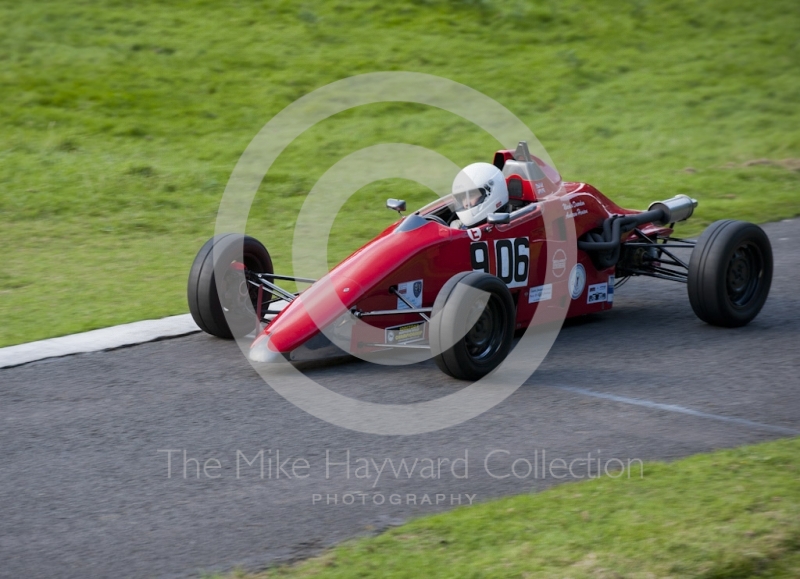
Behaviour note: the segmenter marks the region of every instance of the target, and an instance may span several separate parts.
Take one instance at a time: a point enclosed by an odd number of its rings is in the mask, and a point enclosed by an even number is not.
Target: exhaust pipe
[[[621,241],[622,234],[648,223],[655,223],[661,225],[666,225],[688,219],[693,213],[694,209],[698,204],[697,200],[685,195],[678,195],[667,200],[652,203],[646,212],[630,215],[614,215],[604,221],[602,234],[594,232],[587,233],[587,239],[577,241],[578,249],[593,253],[592,259],[599,269],[604,269],[617,263],[620,257]]]
[[[648,211],[660,210],[663,214],[663,218],[655,222],[661,225],[666,225],[688,219],[693,213],[698,204],[697,200],[693,199],[687,195],[679,194],[672,198],[662,201],[658,201],[653,203],[649,206]]]

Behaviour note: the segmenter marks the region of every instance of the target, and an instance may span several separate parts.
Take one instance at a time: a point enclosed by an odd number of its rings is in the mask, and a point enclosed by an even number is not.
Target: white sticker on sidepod
[[[418,308],[422,308],[422,296],[423,280],[416,280],[398,284],[397,289],[399,295],[412,305],[410,306],[398,297],[397,304],[397,309],[409,309],[409,307]]]
[[[385,329],[385,343],[392,345],[401,345],[423,340],[425,336],[425,321],[416,323],[394,326]]]
[[[613,303],[614,292],[615,276],[610,274],[608,281],[607,298],[607,303]]]
[[[544,284],[546,285],[537,286],[530,288],[528,296],[528,303],[533,303],[550,300],[552,297],[552,284]]]
[[[561,249],[557,249],[553,256],[552,265],[552,270],[555,277],[561,277],[564,273],[566,271],[567,259],[566,253]]]
[[[603,302],[607,302],[608,292],[608,287],[607,283],[596,284],[590,285],[588,290],[587,297],[587,304],[591,304]]]
[[[582,293],[584,289],[586,281],[586,274],[585,269],[582,264],[579,263],[574,265],[570,272],[568,284],[571,297],[574,300],[578,299]]]

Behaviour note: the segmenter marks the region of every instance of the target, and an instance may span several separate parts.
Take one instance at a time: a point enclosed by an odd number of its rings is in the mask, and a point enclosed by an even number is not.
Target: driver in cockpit
[[[508,204],[509,196],[505,178],[500,170],[492,164],[482,162],[469,165],[459,172],[454,181],[452,188],[452,196],[455,202],[456,219],[450,222],[450,227],[460,229],[475,227],[483,223],[489,215],[499,211]]]

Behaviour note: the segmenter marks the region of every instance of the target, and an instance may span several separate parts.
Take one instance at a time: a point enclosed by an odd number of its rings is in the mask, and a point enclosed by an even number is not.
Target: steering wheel
[[[422,216],[426,219],[430,221],[433,221],[442,225],[446,227],[448,226],[446,222],[441,218],[437,216],[432,214]]]

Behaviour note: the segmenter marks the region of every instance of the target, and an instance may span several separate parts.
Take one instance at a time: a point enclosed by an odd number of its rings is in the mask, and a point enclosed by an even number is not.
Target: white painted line
[[[744,419],[707,413],[676,405],[659,403],[646,400],[626,397],[610,394],[597,392],[586,389],[568,386],[551,386],[554,388],[574,393],[658,410],[673,412],[746,426],[750,428],[765,430],[788,435],[799,435],[800,431],[784,427],[760,423]]]
[[[201,331],[189,313],[155,320],[147,320],[60,337],[0,348],[0,368],[10,367],[48,358],[65,356],[74,354],[107,350],[166,338],[190,334]]]
[[[141,321],[65,336],[0,348],[0,368],[12,367],[44,359],[83,353],[102,351],[173,337],[183,336],[201,331],[189,313],[158,319]],[[288,305],[288,301],[281,300],[269,305],[272,311],[281,311]],[[266,315],[265,319],[272,319],[276,315]]]

